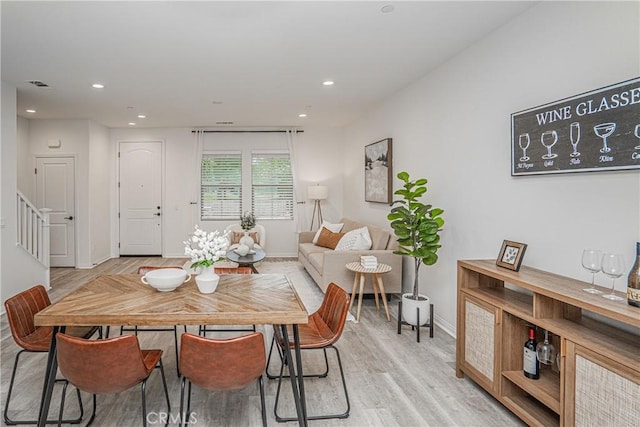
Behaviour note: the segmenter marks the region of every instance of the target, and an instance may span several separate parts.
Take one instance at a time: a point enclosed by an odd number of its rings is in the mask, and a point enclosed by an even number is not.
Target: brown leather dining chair
[[[171,411],[166,380],[161,359],[162,350],[141,350],[136,336],[126,335],[100,340],[88,340],[60,333],[56,334],[58,367],[63,376],[78,389],[93,394],[93,410],[87,426],[93,422],[96,414],[97,394],[110,394],[119,393],[141,384],[143,421],[143,425],[147,426],[146,389],[146,382],[153,370],[159,368],[162,378],[167,406],[167,417]],[[67,385],[65,384],[62,396],[59,415],[62,419]]]
[[[37,424],[37,420],[14,420],[10,418],[8,412],[13,388],[20,357],[24,352],[39,353],[45,353],[49,352],[53,331],[53,327],[40,327],[34,325],[34,315],[52,304],[46,290],[43,285],[37,285],[6,300],[4,304],[10,330],[14,341],[21,349],[16,355],[5,404],[3,417],[6,425],[25,424]],[[100,334],[100,327],[68,327],[66,333],[79,337],[90,338],[97,330]],[[83,409],[79,391],[77,392],[81,415],[78,420],[65,420],[64,423],[79,423],[82,417]]]
[[[265,368],[266,355],[263,334],[257,332],[247,335],[226,339],[211,339],[187,333],[182,335],[180,361],[180,368],[182,373],[180,414],[183,418],[182,425],[190,419],[192,384],[210,391],[228,391],[241,389],[257,379],[261,400],[261,413],[263,426],[267,426],[263,378],[262,374]],[[185,384],[188,380],[188,385],[186,413],[184,412]]]
[[[177,326],[161,328],[150,327],[146,327],[142,328],[135,325],[132,328],[130,327],[121,326],[120,331],[121,336],[125,332],[133,332],[137,336],[139,332],[169,332],[173,331],[174,335],[174,339],[176,360],[177,365],[179,351],[178,344],[178,335]],[[172,268],[182,269],[182,266],[140,266],[137,271],[138,275],[143,275],[150,271],[159,269]],[[183,324],[184,332],[187,332],[187,327]],[[177,368],[177,373],[179,377],[180,375],[179,368]]]
[[[300,345],[300,350],[324,350],[325,372],[318,374],[307,374],[303,377],[313,377],[322,378],[327,377],[329,370],[327,354],[327,348],[331,348],[335,351],[342,381],[346,403],[346,409],[343,413],[320,415],[310,415],[306,418],[310,420],[341,418],[348,418],[350,411],[350,403],[344,374],[339,351],[335,345],[343,331],[347,317],[350,298],[346,291],[334,283],[330,283],[319,309],[308,317],[308,323],[298,325]],[[282,380],[285,365],[283,353],[284,341],[280,329],[275,327],[267,364],[268,368],[274,346],[277,341],[281,363],[281,368],[278,376],[270,375],[267,370],[267,376],[271,379],[279,378],[274,407],[274,414],[278,422],[293,421],[298,418],[283,418],[277,413]],[[288,330],[289,336],[293,336],[292,330]],[[290,342],[290,347],[294,348],[294,343]]]
[[[251,328],[248,327],[242,328],[212,328],[207,325],[200,325],[199,328],[198,334],[206,337],[207,332],[256,332],[256,328],[253,324]],[[253,274],[253,271],[251,267],[214,267],[214,272],[219,275],[240,274]]]

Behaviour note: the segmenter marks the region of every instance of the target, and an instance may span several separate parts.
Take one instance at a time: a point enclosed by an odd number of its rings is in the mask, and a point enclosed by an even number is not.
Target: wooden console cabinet
[[[637,426],[640,419],[640,309],[623,302],[613,302],[583,291],[588,283],[524,266],[517,272],[497,267],[494,260],[460,260],[458,264],[456,375],[461,378],[465,374],[490,393],[526,423],[533,426]],[[523,348],[529,325],[537,326],[537,342],[543,342],[545,329],[550,332],[552,342],[559,354],[559,363],[549,366],[541,364],[540,379],[532,380],[522,374]]]

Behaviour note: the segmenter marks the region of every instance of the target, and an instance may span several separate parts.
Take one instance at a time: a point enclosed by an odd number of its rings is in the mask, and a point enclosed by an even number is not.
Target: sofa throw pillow
[[[361,228],[350,231],[344,234],[344,235],[338,243],[334,250],[369,250],[372,245],[372,241],[367,226]]]
[[[241,238],[245,236],[243,231],[232,231],[229,235],[230,240],[230,244],[239,244]],[[258,232],[253,231],[255,232],[249,232],[249,238],[250,236],[253,240],[255,244],[259,244],[259,236]]]
[[[313,239],[313,243],[317,245],[317,242],[323,227],[328,229],[330,231],[336,233],[340,232],[343,227],[344,224],[340,223],[337,223],[333,224],[326,221],[323,221],[322,225],[320,227],[316,233]]]
[[[317,246],[325,247],[330,249],[334,249],[345,233],[335,233],[322,226],[320,234],[316,243]]]

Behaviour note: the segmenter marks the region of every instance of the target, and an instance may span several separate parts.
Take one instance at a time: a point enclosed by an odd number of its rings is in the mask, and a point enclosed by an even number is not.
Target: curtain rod
[[[282,133],[289,132],[286,130],[205,130],[201,132],[208,133]],[[296,130],[292,132],[299,133],[304,133],[304,130]],[[190,132],[195,133],[199,131],[193,130]]]

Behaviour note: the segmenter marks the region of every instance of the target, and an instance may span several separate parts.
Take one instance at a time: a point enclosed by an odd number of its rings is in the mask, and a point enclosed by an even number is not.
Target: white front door
[[[120,218],[119,222],[120,236],[120,255],[162,255],[162,223],[161,219],[162,211],[162,142],[119,142],[119,194]]]
[[[50,266],[55,267],[75,267],[76,260],[75,249],[76,220],[75,215],[75,165],[73,157],[36,157],[36,204],[38,208],[46,208],[53,209],[50,213]]]

